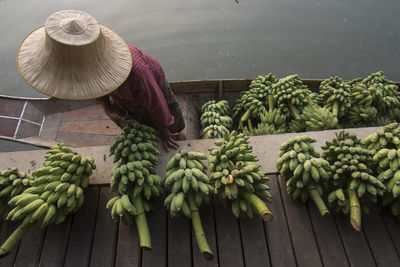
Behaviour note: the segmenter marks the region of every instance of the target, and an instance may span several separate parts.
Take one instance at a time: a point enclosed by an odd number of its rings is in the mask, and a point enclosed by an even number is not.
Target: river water
[[[155,57],[165,69],[169,81],[185,80],[240,78],[252,78],[259,74],[274,73],[279,78],[296,72],[303,78],[326,78],[335,74],[347,79],[365,76],[379,70],[383,70],[389,79],[400,81],[400,0],[253,0],[208,0],[108,0],[71,0],[65,1],[43,0],[0,0],[0,94],[18,96],[44,97],[29,86],[19,75],[15,62],[15,55],[18,45],[29,32],[43,24],[48,16],[56,11],[64,9],[79,9],[92,15],[101,23],[115,30],[128,42],[133,44]]]

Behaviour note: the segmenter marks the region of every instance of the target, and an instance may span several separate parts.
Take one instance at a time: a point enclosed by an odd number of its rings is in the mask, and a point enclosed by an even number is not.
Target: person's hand
[[[171,133],[167,127],[164,127],[159,129],[159,135],[164,147],[167,152],[169,152],[168,146],[169,147],[173,147],[171,148],[177,149],[179,146],[177,142],[175,140],[174,142],[174,137],[178,136],[180,134],[178,133]]]
[[[114,113],[109,115],[110,119],[120,127],[122,127],[126,122],[124,118],[116,113]]]

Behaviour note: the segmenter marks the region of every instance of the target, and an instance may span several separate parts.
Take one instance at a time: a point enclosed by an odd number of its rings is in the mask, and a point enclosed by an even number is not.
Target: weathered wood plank
[[[363,216],[363,228],[366,236],[368,240],[368,242],[378,266],[389,266],[396,262],[400,263],[400,259],[394,247],[394,245],[386,228],[383,220],[380,214],[377,210],[376,206],[371,206],[369,215]]]
[[[269,253],[265,236],[264,230],[264,226],[261,217],[260,219],[256,213],[253,218],[245,217],[241,217],[239,220],[242,239],[242,243],[245,265],[247,267],[267,266],[271,266],[269,258]]]
[[[147,217],[148,224],[151,237],[152,250],[142,250],[142,267],[153,267],[155,266],[160,267],[167,266],[167,255],[168,251],[167,244],[167,230],[168,232],[167,223],[167,212],[163,205],[163,200],[160,198],[158,198],[155,205],[155,209],[150,214],[146,215]]]
[[[308,203],[308,207],[312,224],[314,229],[318,244],[321,256],[324,266],[328,267],[345,266],[349,266],[349,264],[346,253],[342,243],[340,235],[333,217],[331,216],[322,217],[313,202]]]
[[[127,225],[121,222],[119,224],[118,239],[117,250],[116,254],[115,267],[125,267],[140,266],[140,262],[141,252],[139,244],[139,239],[136,226]]]
[[[115,252],[116,248],[117,234],[117,225],[112,219],[110,214],[110,210],[106,210],[106,205],[109,199],[110,199],[115,195],[109,187],[101,187],[100,192],[96,224],[92,249],[92,253],[90,262],[90,266],[96,267],[107,266],[114,266]]]
[[[45,229],[41,229],[34,226],[26,235],[21,241],[19,247],[18,251],[14,265],[16,267],[30,267],[37,266],[39,261],[42,246],[45,233]]]
[[[267,204],[273,215],[273,220],[270,222],[264,222],[264,226],[266,234],[270,256],[272,266],[296,266],[296,262],[290,235],[288,228],[284,207],[282,203],[281,195],[276,175],[268,175],[269,180],[268,185],[270,186],[270,190],[272,197],[271,202]],[[283,192],[284,194],[287,192]]]
[[[78,267],[81,266],[89,266],[91,247],[92,249],[93,238],[96,219],[96,216],[99,192],[99,187],[90,187],[85,190],[85,202],[79,210],[74,216],[72,222],[69,240],[67,249],[66,254],[66,258],[64,266]]]
[[[66,251],[72,219],[72,216],[69,216],[64,222],[58,225],[48,225],[44,241],[40,258],[39,265],[44,267],[49,266],[61,266],[64,264]]]
[[[362,231],[358,232],[353,229],[349,221],[349,215],[346,216],[342,214],[335,214],[336,223],[337,223],[339,231],[341,235],[348,259],[351,266],[375,266],[376,264],[369,248],[367,241],[363,232]]]
[[[285,206],[286,214],[293,245],[298,266],[322,266],[322,264],[318,248],[313,232],[309,216],[306,205],[300,201],[296,201],[291,198],[286,192],[286,184],[283,177],[279,176],[279,183],[282,194],[282,198]]]
[[[193,267],[215,267],[219,266],[218,259],[218,252],[216,236],[214,217],[214,209],[211,203],[209,205],[205,205],[201,206],[199,211],[203,228],[210,248],[213,254],[213,258],[211,261],[207,261],[202,255],[199,249],[196,238],[192,227],[192,247]]]
[[[218,246],[219,258],[219,262],[221,267],[239,266],[244,266],[244,261],[242,253],[242,248],[240,232],[238,222],[239,221],[235,218],[230,209],[226,209],[223,206],[220,200],[216,198],[214,201],[215,208],[215,212],[216,230]]]
[[[6,241],[9,236],[13,233],[15,229],[19,226],[20,222],[9,222],[3,221],[1,225],[0,240],[1,244],[5,241]],[[5,267],[13,266],[13,265],[15,261],[18,250],[18,244],[8,255],[3,258],[0,259],[0,267],[4,266]]]
[[[385,212],[381,212],[382,216],[383,216],[386,227],[389,233],[394,244],[394,246],[399,256],[400,254],[400,224],[398,220],[389,212],[391,211],[383,211]]]
[[[168,215],[168,266],[191,266],[191,241],[191,229],[190,220],[183,216],[176,218],[172,218]]]

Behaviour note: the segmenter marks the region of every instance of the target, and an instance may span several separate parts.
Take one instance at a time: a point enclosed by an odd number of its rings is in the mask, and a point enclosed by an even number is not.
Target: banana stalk
[[[7,256],[19,243],[22,239],[29,231],[34,225],[35,224],[21,224],[8,238],[2,245],[0,248],[0,258],[3,257]]]
[[[241,191],[240,194],[240,195],[248,201],[258,212],[264,221],[268,222],[273,220],[273,216],[271,212],[263,201],[258,197],[255,194],[249,193],[245,191]]]
[[[314,184],[309,184],[308,186],[308,190],[310,194],[311,198],[318,208],[321,215],[324,216],[329,214],[329,211],[326,206],[324,202],[318,192]]]
[[[339,105],[338,101],[336,101],[333,103],[332,112],[333,116],[337,118],[338,114],[338,109]]]
[[[359,201],[357,195],[356,191],[351,189],[349,186],[348,191],[350,203],[350,222],[353,227],[356,231],[360,231],[361,227],[361,210]]]
[[[301,118],[297,109],[292,103],[288,103],[288,105],[290,109],[295,117],[296,120],[301,121]]]
[[[191,219],[197,242],[197,243],[202,254],[207,260],[211,260],[213,259],[213,255],[209,247],[202,225],[200,217],[198,208],[196,205],[193,194],[191,191],[188,195],[189,206],[191,211]]]
[[[137,212],[137,214],[135,217],[136,224],[139,236],[140,246],[145,249],[151,249],[151,242],[149,230],[146,218],[145,212],[142,205],[142,200],[140,196],[138,196],[133,199],[133,203],[136,208]]]

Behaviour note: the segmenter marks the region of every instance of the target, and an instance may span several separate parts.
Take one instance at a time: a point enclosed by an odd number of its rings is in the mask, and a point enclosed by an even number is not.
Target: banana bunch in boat
[[[23,172],[18,171],[18,168],[14,168],[16,167],[6,170],[0,171],[0,217],[5,218],[10,210],[8,202],[11,198],[18,195],[23,192],[26,188],[30,187],[33,178],[29,175]]]
[[[305,132],[307,127],[307,125],[303,120],[299,120],[293,119],[289,121],[287,129],[287,132],[292,133],[296,133]]]
[[[378,109],[379,113],[383,114],[387,113],[393,117],[392,110],[400,107],[400,94],[398,88],[394,82],[389,80],[384,76],[382,71],[378,71],[380,72],[373,73],[364,79],[363,78],[362,83],[366,85],[368,89],[372,93],[373,97],[373,105]]]
[[[337,133],[335,138],[331,141],[326,142],[322,147],[324,151],[322,155],[331,165],[332,179],[329,180],[328,189],[328,202],[330,206],[334,207],[336,211],[346,214],[350,213],[350,222],[355,230],[360,231],[361,227],[361,211],[368,213],[368,209],[367,202],[377,203],[377,195],[382,195],[386,187],[373,175],[372,164],[372,152],[364,148],[360,139],[354,134],[343,131]]]
[[[366,137],[363,141],[363,143],[364,147],[371,151],[372,153],[376,153],[378,151],[383,148],[393,148],[400,147],[400,130],[398,127],[398,123],[392,123],[385,126],[381,129],[374,133]]]
[[[320,97],[325,108],[328,108],[332,113],[334,117],[338,118],[344,116],[349,108],[351,107],[351,86],[338,77],[332,77],[328,79],[321,82],[319,90],[320,94]]]
[[[308,106],[305,107],[301,115],[301,119],[303,120],[306,125],[306,131],[318,131],[337,128],[338,122],[337,118],[332,114],[328,108],[318,106],[313,103],[310,96],[307,97]]]
[[[203,161],[208,158],[203,153],[181,150],[172,157],[167,164],[166,169],[165,187],[169,190],[169,195],[165,198],[164,203],[165,206],[170,212],[171,217],[175,217],[182,214],[188,218],[191,219],[198,245],[202,254],[207,260],[211,260],[213,256],[206,239],[200,218],[199,211],[200,206],[204,203],[209,203],[213,188],[206,173],[207,166]]]
[[[157,165],[159,152],[156,148],[157,144],[157,132],[152,128],[142,124],[135,122],[128,122],[123,128],[123,132],[117,136],[114,142],[110,148],[110,156],[114,154],[114,162],[118,162],[121,158],[124,161],[135,161],[146,160],[150,161],[153,165]]]
[[[368,90],[365,84],[359,82],[357,83],[352,83],[351,88],[351,106],[344,117],[343,120],[346,126],[351,126],[356,123],[360,123],[360,125],[367,124],[375,118],[377,114],[376,108],[372,106],[372,96],[371,91]]]
[[[311,144],[317,141],[313,138],[308,136],[298,136],[288,140],[281,145],[280,150],[279,158],[277,162],[277,168],[280,173],[286,180],[286,185],[287,193],[292,195],[293,199],[297,199],[299,198],[305,203],[310,197],[318,208],[321,215],[323,216],[330,213],[329,212],[322,198],[324,185],[330,177],[330,166],[328,162],[320,157],[320,155]]]
[[[261,121],[256,128],[252,129],[248,129],[247,127],[244,127],[243,132],[246,135],[250,136],[255,135],[278,134],[285,133],[287,125],[286,124],[287,117],[283,114],[279,110],[275,108],[274,103],[273,96],[269,94],[268,99],[269,107],[269,111],[265,113],[260,115]]]
[[[233,214],[238,218],[242,213],[252,217],[254,212],[258,213],[266,222],[272,220],[272,214],[263,201],[270,201],[271,195],[267,184],[268,178],[262,171],[259,166],[257,157],[252,152],[252,148],[249,144],[248,140],[248,136],[233,131],[230,135],[226,135],[223,140],[214,142],[219,147],[209,149],[211,154],[208,158],[209,166],[212,172],[210,176],[211,183],[214,185],[214,191],[224,199],[230,200]]]
[[[229,102],[226,100],[221,100],[217,102],[214,100],[209,100],[211,101],[207,101],[202,107],[202,114],[204,114],[206,112],[215,112],[222,116],[230,116],[231,110],[230,112]]]
[[[263,76],[259,75],[252,81],[247,91],[242,91],[240,95],[236,101],[236,103],[233,109],[233,120],[239,123],[239,128],[241,131],[246,124],[252,125],[260,121],[259,115],[266,112],[268,103],[267,99],[268,95],[272,94],[272,85],[276,83],[278,79],[270,73],[269,75]],[[252,128],[251,126],[248,128]]]
[[[204,138],[208,139],[217,138],[222,138],[224,135],[229,133],[229,130],[225,127],[221,125],[210,125],[203,129],[203,134]]]
[[[300,121],[301,119],[299,111],[303,109],[306,104],[305,97],[311,92],[302,82],[300,78],[297,74],[293,74],[281,79],[276,83],[272,86],[274,98],[274,100],[277,105],[278,109],[284,114],[290,114],[289,117]]]
[[[232,120],[230,116],[223,116],[216,112],[212,111],[207,111],[203,113],[200,120],[201,120],[201,125],[202,127],[206,127],[212,125],[224,126],[227,129],[231,129],[232,127]]]

